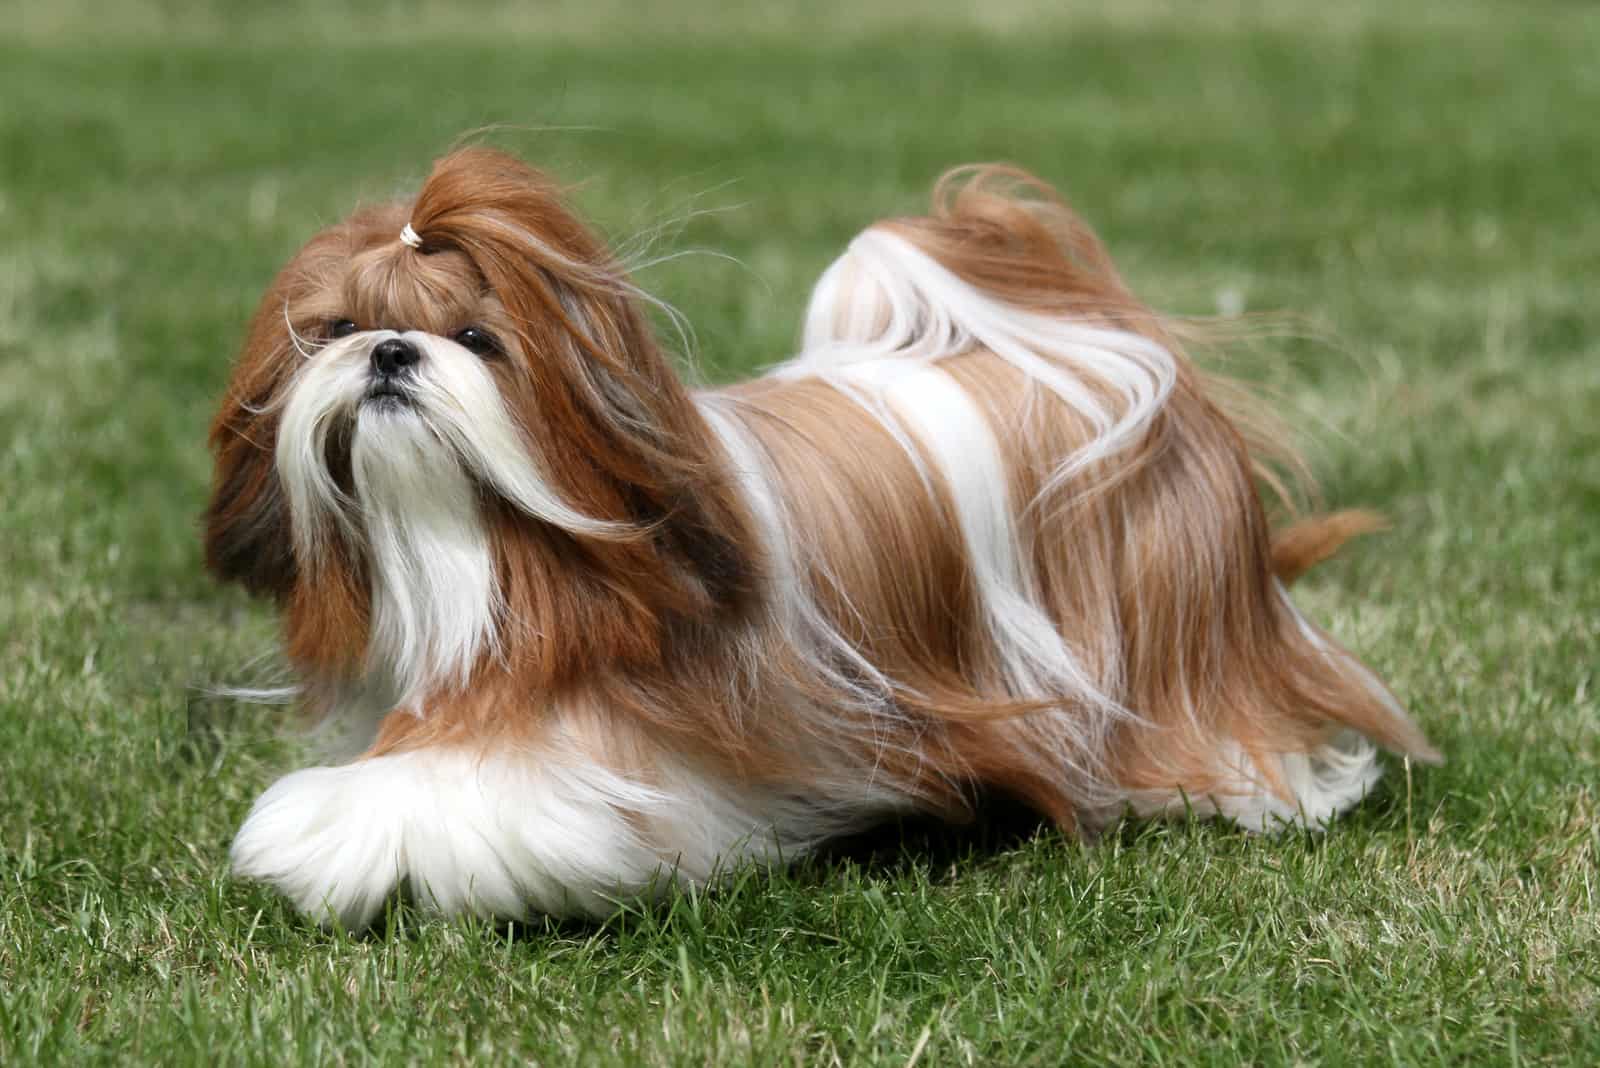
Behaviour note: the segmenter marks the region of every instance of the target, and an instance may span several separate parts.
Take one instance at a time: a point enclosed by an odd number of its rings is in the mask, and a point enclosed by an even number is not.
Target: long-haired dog
[[[1220,815],[1254,831],[1285,824],[1319,827],[1367,793],[1377,776],[1375,744],[1427,759],[1433,750],[1376,676],[1296,610],[1284,585],[1363,523],[1349,514],[1304,522],[1273,542],[1258,489],[1259,461],[1168,327],[1127,290],[1096,238],[1041,181],[1000,166],[958,170],[937,187],[932,215],[881,221],[860,234],[815,286],[799,355],[754,382],[698,392],[685,388],[652,333],[645,296],[542,174],[490,149],[464,148],[438,162],[415,199],[365,210],[315,236],[278,276],[261,304],[210,435],[217,468],[206,524],[206,560],[216,574],[276,600],[304,702],[359,746],[354,761],[290,773],[261,796],[231,848],[236,872],[271,883],[310,914],[361,926],[398,887],[440,912],[589,914],[752,858],[793,859],[821,840],[907,810],[961,817],[979,789],[1020,797],[1068,830],[1093,830],[1127,813]]]

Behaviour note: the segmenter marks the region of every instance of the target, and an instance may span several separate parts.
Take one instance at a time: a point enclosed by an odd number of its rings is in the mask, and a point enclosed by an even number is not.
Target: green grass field
[[[588,4],[513,11],[424,0],[354,6],[142,3],[110,7],[79,0],[0,14],[0,362],[0,1063],[1059,1064],[1600,1063],[1600,679],[1600,11],[1580,3],[1173,2],[937,4],[778,6]],[[462,130],[507,123],[492,139],[579,183],[581,207],[621,240],[665,224],[659,250],[713,249],[651,268],[639,279],[690,317],[708,374],[728,378],[786,355],[809,283],[856,229],[879,215],[916,211],[942,168],[971,159],[1013,159],[1059,184],[1102,232],[1137,290],[1172,312],[1290,310],[1303,317],[1293,339],[1252,347],[1237,366],[1279,395],[1332,504],[1382,509],[1394,525],[1306,580],[1299,601],[1389,677],[1449,759],[1442,769],[1390,766],[1385,789],[1328,835],[1254,839],[1207,825],[1152,825],[1083,845],[1024,820],[883,835],[787,873],[746,872],[728,886],[599,925],[449,925],[400,908],[376,936],[354,938],[311,929],[268,892],[227,879],[226,846],[254,795],[293,759],[283,711],[200,699],[205,686],[260,680],[275,660],[271,614],[202,575],[197,529],[209,477],[204,428],[256,298],[289,252],[355,203],[408,190]]]

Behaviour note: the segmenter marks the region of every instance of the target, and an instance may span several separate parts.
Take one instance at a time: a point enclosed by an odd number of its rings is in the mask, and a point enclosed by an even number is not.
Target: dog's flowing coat
[[[1247,444],[1166,328],[1125,289],[1095,237],[1038,181],[997,167],[963,172],[939,186],[932,216],[880,222],[857,237],[815,288],[800,354],[760,380],[696,394],[679,382],[648,327],[642,295],[540,174],[489,149],[465,149],[440,160],[415,201],[367,210],[313,238],[267,292],[211,435],[218,469],[207,521],[207,561],[217,574],[277,599],[305,700],[361,749],[353,762],[291,773],[260,798],[232,847],[237,872],[272,883],[313,915],[363,925],[399,885],[442,912],[604,914],[613,903],[750,858],[793,858],[821,839],[907,809],[961,816],[977,787],[1018,795],[1068,829],[1097,827],[1125,812],[1220,814],[1254,830],[1294,821],[1317,827],[1362,797],[1377,776],[1374,743],[1426,758],[1432,751],[1378,679],[1294,609],[1283,582],[1338,545],[1348,517],[1297,527],[1273,548]],[[412,362],[391,375],[378,369],[384,343]]]

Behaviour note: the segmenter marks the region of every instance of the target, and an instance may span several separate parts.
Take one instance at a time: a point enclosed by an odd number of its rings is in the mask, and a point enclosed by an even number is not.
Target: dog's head
[[[372,631],[393,630],[390,653],[445,670],[482,651],[529,644],[505,639],[507,618],[544,643],[536,657],[580,667],[593,657],[649,645],[668,617],[694,617],[726,608],[749,587],[745,521],[732,491],[712,476],[718,466],[708,430],[654,340],[644,303],[605,245],[563,205],[558,189],[547,177],[492,149],[462,149],[438,161],[416,199],[358,212],[313,238],[278,275],[261,304],[211,432],[216,477],[206,518],[206,562],[221,577],[282,601],[290,614],[290,655],[300,661],[349,675],[372,657]],[[428,645],[430,627],[458,630],[462,648],[406,652],[406,643]],[[471,626],[447,617],[468,613],[482,618]]]

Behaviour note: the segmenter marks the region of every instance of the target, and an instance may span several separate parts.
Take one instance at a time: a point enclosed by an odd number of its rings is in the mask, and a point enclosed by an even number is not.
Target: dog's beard
[[[351,476],[360,518],[372,597],[367,677],[389,683],[396,704],[411,705],[432,685],[463,686],[480,652],[494,645],[496,589],[490,548],[478,504],[476,487],[452,450],[444,446],[408,405],[363,401],[349,447]]]
[[[444,338],[413,332],[404,337],[421,351],[421,359],[401,378],[376,381],[370,370],[370,348],[393,333],[377,332],[330,344],[312,355],[288,388],[277,440],[276,464],[288,498],[295,555],[311,571],[354,558],[365,562],[371,599],[371,633],[367,657],[367,681],[384,688],[396,706],[414,705],[430,688],[463,686],[480,654],[494,649],[497,598],[492,552],[479,501],[490,493],[531,517],[571,532],[604,535],[613,525],[584,515],[563,500],[525,443],[493,377],[478,356]]]

